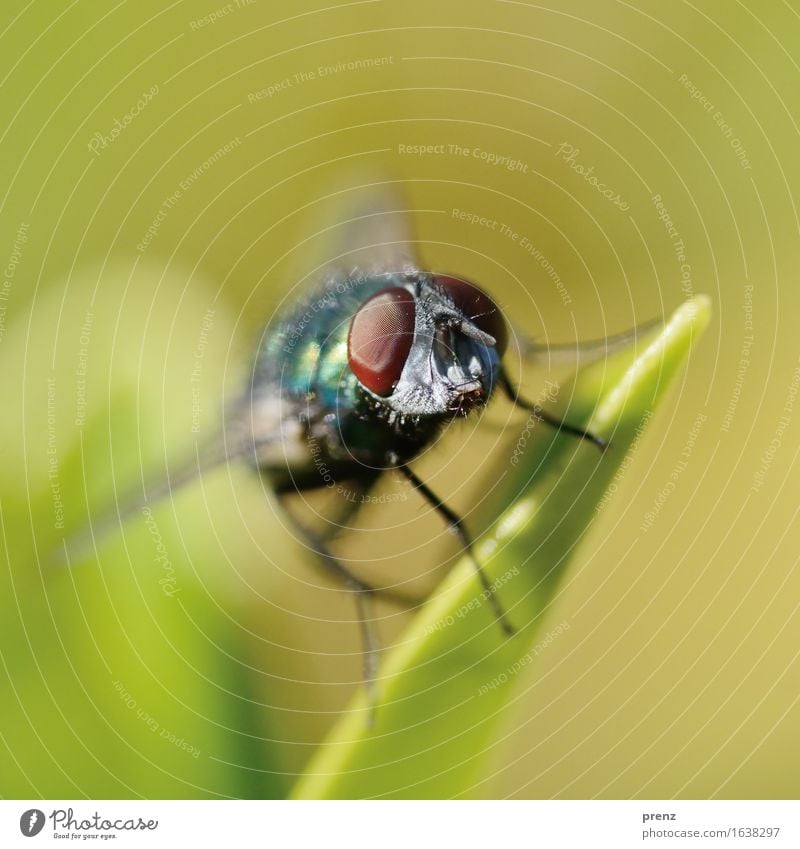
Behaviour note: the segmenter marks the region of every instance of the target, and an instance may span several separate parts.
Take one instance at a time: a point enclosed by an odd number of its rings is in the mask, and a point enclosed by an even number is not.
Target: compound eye
[[[508,336],[505,320],[498,306],[485,292],[473,284],[457,278],[445,275],[438,275],[434,277],[435,283],[445,290],[457,306],[476,327],[495,338],[496,342],[495,348],[501,358],[507,348]]]
[[[361,384],[376,395],[389,396],[400,378],[413,342],[415,322],[415,300],[413,295],[402,287],[389,287],[376,293],[364,302],[352,318],[348,339],[348,356],[349,366]]]

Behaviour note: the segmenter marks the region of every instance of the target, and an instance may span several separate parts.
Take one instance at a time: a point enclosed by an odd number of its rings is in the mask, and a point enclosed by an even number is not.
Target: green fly
[[[146,490],[144,503],[157,500],[209,467],[239,457],[266,478],[298,533],[319,556],[319,562],[353,593],[362,636],[364,683],[374,692],[379,647],[370,603],[379,590],[354,574],[330,549],[328,539],[305,528],[293,518],[285,501],[293,494],[340,484],[361,497],[348,498],[333,527],[349,520],[382,475],[392,473],[404,477],[437,512],[468,554],[503,635],[515,632],[501,601],[472,553],[472,540],[460,517],[412,469],[413,460],[456,418],[474,415],[499,392],[541,422],[606,449],[603,439],[549,414],[539,404],[522,399],[505,366],[504,357],[509,340],[509,327],[497,302],[478,284],[453,274],[424,270],[415,258],[402,225],[403,214],[390,205],[378,205],[351,219],[349,226],[369,248],[366,255],[346,250],[340,260],[327,266],[313,285],[274,316],[261,337],[247,387],[238,403],[228,411],[222,439],[216,438],[204,453],[167,482]],[[631,339],[632,331],[580,346],[581,351],[605,351]],[[114,514],[112,524],[132,514],[143,504],[139,496]],[[552,347],[528,345],[532,353],[551,353]],[[91,528],[93,539],[104,528]]]

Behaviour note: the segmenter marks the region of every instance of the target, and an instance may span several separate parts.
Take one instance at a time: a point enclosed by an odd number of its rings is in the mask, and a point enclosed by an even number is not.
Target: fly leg
[[[317,542],[327,545],[341,532],[347,529],[343,526],[348,522],[362,505],[363,500],[379,477],[375,474],[354,480],[349,479],[342,482],[342,486],[346,485],[350,488],[343,509],[333,518],[328,520],[329,529],[321,533],[311,530],[296,516],[290,511],[288,497],[302,490],[302,487],[287,485],[273,486],[273,490],[284,512],[298,532],[302,536],[309,542],[313,541],[312,547],[316,552]],[[365,589],[374,595],[410,608],[416,608],[426,599],[414,593],[408,593],[394,587],[374,586],[360,579],[356,579]]]
[[[396,455],[391,454],[388,458],[389,463],[401,473],[423,496],[428,502],[446,521],[450,532],[458,539],[463,548],[467,553],[474,567],[486,597],[505,635],[512,635],[517,631],[510,622],[486,574],[474,555],[472,548],[472,540],[464,527],[462,519],[437,497],[432,491],[406,464],[402,463]]]
[[[587,441],[597,446],[601,451],[605,451],[609,445],[606,440],[584,429],[567,423],[546,413],[540,405],[534,402],[530,402],[520,398],[518,391],[513,386],[505,371],[501,371],[500,378],[500,386],[508,397],[514,404],[531,413],[539,420],[544,422],[555,429]]]
[[[297,532],[318,556],[321,564],[353,594],[361,638],[363,679],[370,706],[370,723],[373,719],[374,707],[377,701],[377,687],[376,682],[380,645],[375,625],[373,598],[377,590],[353,574],[328,548],[328,541],[335,533],[320,534],[309,529],[294,517],[285,501],[285,495],[279,495],[279,501],[287,517]],[[344,508],[337,517],[335,524],[342,524],[354,515],[361,503],[358,496],[352,500],[348,499]],[[364,496],[375,480],[371,479],[367,482],[355,484],[357,488],[352,494]]]

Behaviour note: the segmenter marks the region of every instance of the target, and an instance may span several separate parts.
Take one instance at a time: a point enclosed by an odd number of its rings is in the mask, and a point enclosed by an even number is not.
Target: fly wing
[[[414,237],[410,221],[412,210],[399,182],[383,179],[369,178],[361,174],[344,181],[342,187],[321,196],[309,223],[309,231],[318,242],[318,255],[324,257],[321,263],[304,271],[308,281],[347,279],[359,274],[404,273],[418,268]]]
[[[192,456],[166,473],[161,473],[155,478],[144,482],[121,495],[107,511],[93,518],[85,525],[67,533],[63,539],[61,546],[45,555],[45,562],[51,566],[70,566],[86,559],[106,537],[135,515],[167,498],[206,473],[253,450],[253,439],[247,439],[244,429],[237,423],[236,427],[213,435],[203,443],[198,443]]]
[[[252,405],[241,402],[229,409],[224,429],[196,446],[192,455],[166,473],[162,473],[122,494],[111,509],[64,537],[61,547],[46,555],[46,562],[53,566],[70,566],[87,558],[106,537],[135,515],[175,494],[179,490],[220,466],[238,460],[264,471],[283,473],[290,467],[301,473],[310,462],[298,416],[288,414],[286,404],[276,397],[264,397]]]
[[[587,340],[577,340],[570,342],[549,343],[527,337],[525,333],[515,328],[513,335],[519,348],[520,356],[525,360],[534,360],[545,363],[549,367],[566,365],[578,367],[583,366],[612,354],[634,342],[654,328],[663,324],[663,318],[654,318],[621,332],[604,337]]]

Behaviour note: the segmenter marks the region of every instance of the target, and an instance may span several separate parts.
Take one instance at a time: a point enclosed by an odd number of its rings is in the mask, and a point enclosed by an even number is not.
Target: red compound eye
[[[483,291],[472,284],[454,277],[443,275],[437,275],[434,279],[435,283],[444,289],[471,322],[481,330],[495,338],[496,342],[495,348],[501,358],[507,346],[508,336],[505,320],[500,310],[494,301]]]
[[[415,297],[402,287],[389,287],[378,292],[363,303],[352,319],[348,340],[348,354],[349,366],[361,384],[374,393],[383,396],[390,395],[400,377],[413,342],[415,322]]]

